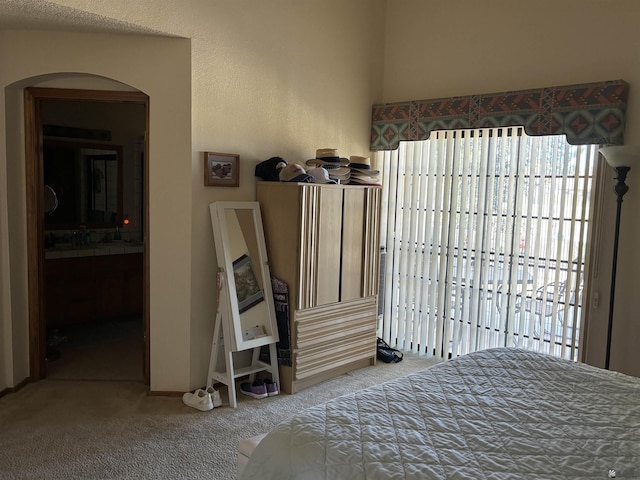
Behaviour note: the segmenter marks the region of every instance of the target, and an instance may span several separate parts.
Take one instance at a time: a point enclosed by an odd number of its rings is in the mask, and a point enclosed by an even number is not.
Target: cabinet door
[[[122,268],[123,260],[121,255],[110,255],[104,256],[93,257],[94,267],[94,273],[96,276],[96,283],[95,300],[96,310],[95,315],[96,319],[103,320],[116,317],[122,312],[123,306],[123,281]]]
[[[320,189],[317,199],[317,219],[315,240],[316,260],[316,300],[315,305],[322,305],[340,301],[340,281],[342,238],[343,190],[335,188]]]
[[[142,254],[130,254],[126,256],[129,261],[125,266],[124,271],[124,289],[123,314],[127,316],[142,315],[144,300],[143,258]]]
[[[347,188],[344,193],[343,232],[343,240],[341,280],[341,301],[352,300],[376,295],[378,286],[379,238],[379,206],[380,190],[375,188],[361,189],[351,189]]]
[[[362,297],[377,296],[379,279],[380,239],[380,218],[381,188],[369,188],[364,191],[363,239],[363,249],[362,262],[363,266],[362,285]]]
[[[94,319],[95,311],[93,298],[95,289],[95,277],[93,270],[92,257],[74,257],[72,258],[50,259],[45,261],[45,274],[46,282],[45,289],[46,295],[45,312],[47,327],[55,327],[78,322],[82,322]]]
[[[356,299],[362,297],[363,268],[363,260],[365,233],[365,189],[345,189],[344,194],[343,228],[341,282],[341,301]]]
[[[379,189],[367,189],[352,187],[337,188],[333,187],[310,186],[306,188],[308,195],[303,195],[304,203],[301,234],[300,292],[301,298],[298,308],[303,309],[367,297],[376,294],[377,282]]]

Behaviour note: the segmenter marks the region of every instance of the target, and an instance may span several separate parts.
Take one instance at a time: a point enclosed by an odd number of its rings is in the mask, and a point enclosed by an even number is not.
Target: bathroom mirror
[[[122,147],[115,145],[106,145],[45,139],[43,143],[43,164],[45,191],[45,228],[50,230],[76,228],[83,224],[88,228],[104,228],[115,227],[122,219]],[[55,197],[55,208],[50,208],[51,200]]]
[[[233,339],[232,351],[239,351],[273,343],[279,340],[262,220],[258,202],[215,202],[210,205],[210,209],[217,261],[222,283],[220,302],[225,301],[227,309],[222,311],[225,331],[230,333]]]

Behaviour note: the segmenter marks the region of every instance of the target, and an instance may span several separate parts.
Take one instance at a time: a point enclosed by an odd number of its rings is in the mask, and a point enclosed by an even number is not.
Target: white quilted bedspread
[[[615,470],[617,479],[640,478],[640,379],[523,350],[505,348],[480,351],[451,360],[411,375],[340,397],[297,414],[271,431],[255,450],[243,474],[243,479],[500,479],[607,479],[610,470]]]

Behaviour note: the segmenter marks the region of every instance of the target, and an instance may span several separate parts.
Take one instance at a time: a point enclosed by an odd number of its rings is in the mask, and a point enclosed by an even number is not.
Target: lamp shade
[[[631,167],[640,162],[640,147],[634,146],[619,145],[619,146],[600,147],[599,151],[605,158],[608,164],[613,167]]]

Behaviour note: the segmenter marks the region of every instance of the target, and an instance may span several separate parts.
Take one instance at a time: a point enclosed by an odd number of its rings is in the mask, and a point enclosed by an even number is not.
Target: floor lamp
[[[615,178],[617,182],[614,187],[614,191],[617,197],[617,203],[613,252],[611,283],[608,324],[605,363],[605,369],[609,369],[610,361],[612,333],[614,302],[616,278],[620,223],[622,201],[629,188],[625,182],[627,174],[633,164],[640,160],[640,147],[622,146],[611,146],[599,148],[600,153],[604,156],[608,164],[615,169],[617,175]]]

